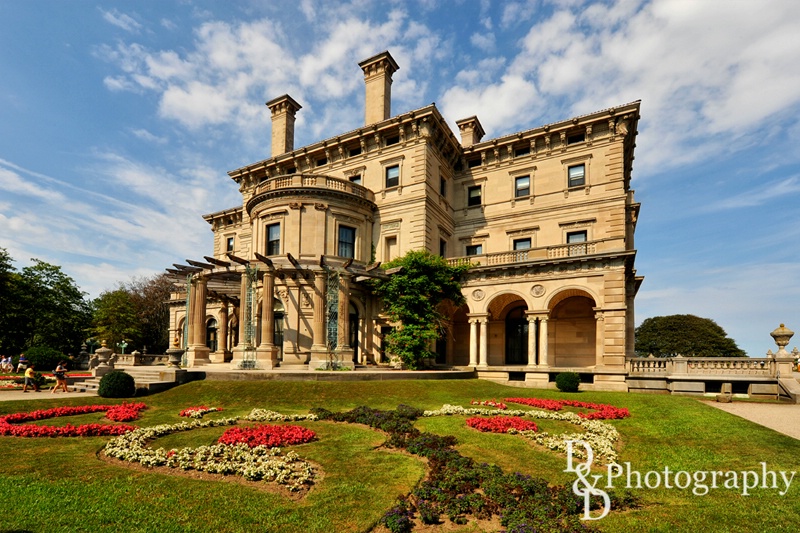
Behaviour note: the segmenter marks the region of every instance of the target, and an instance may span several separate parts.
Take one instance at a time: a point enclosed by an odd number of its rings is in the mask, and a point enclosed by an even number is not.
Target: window
[[[468,159],[467,164],[468,168],[473,168],[478,166],[482,163],[480,158],[474,158],[469,160]]]
[[[446,182],[445,178],[440,178],[440,195],[442,196],[446,196]]]
[[[587,241],[587,233],[586,229],[581,231],[567,232],[567,244],[574,243],[583,243]]]
[[[316,162],[316,166],[323,166],[327,164],[328,162],[327,158],[324,157],[319,159]]]
[[[515,178],[515,197],[525,197],[530,195],[530,176],[523,176]]]
[[[266,249],[266,255],[268,256],[280,254],[280,223],[267,225],[266,232],[267,236]]]
[[[234,250],[234,237],[228,237],[226,243],[226,251],[229,252],[233,252]]]
[[[468,197],[467,206],[477,206],[481,205],[481,186],[472,186],[468,188]]]
[[[439,248],[439,255],[442,257],[446,257],[446,252],[447,244],[446,240],[442,239],[440,239]]]
[[[468,245],[466,248],[466,256],[480,255],[483,253],[482,250],[482,246],[483,245],[480,244],[476,245]]]
[[[385,142],[386,146],[394,145],[399,143],[399,136],[391,136],[393,137],[388,137]]]
[[[568,145],[586,141],[585,140],[585,134],[583,133],[575,133],[577,134],[572,134],[567,137],[567,143]]]
[[[292,167],[288,169],[287,168],[286,174],[295,174],[297,171],[296,167]]]
[[[530,148],[531,147],[528,146],[524,147],[518,148],[514,150],[514,158],[528,155],[530,154]]]
[[[348,258],[354,258],[356,229],[351,227],[340,225],[338,232],[338,256]]]
[[[585,164],[581,164],[568,167],[568,188],[577,187],[585,185]]]
[[[385,188],[391,188],[399,186],[399,165],[393,165],[385,168]]]
[[[349,155],[350,157],[354,156],[359,155],[363,152],[362,151],[360,147],[354,147],[356,148],[351,148],[349,151]]]
[[[531,248],[531,238],[524,238],[520,239],[515,239],[513,242],[513,250],[527,250]]]
[[[398,257],[398,245],[396,236],[395,236],[385,238],[385,257],[384,261],[388,261]]]
[[[362,182],[362,178],[360,174],[358,174],[349,177],[349,181],[355,184],[360,185],[361,185]]]

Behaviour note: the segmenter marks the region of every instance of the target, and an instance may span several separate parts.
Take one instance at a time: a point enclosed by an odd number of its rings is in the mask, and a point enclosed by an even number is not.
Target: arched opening
[[[453,315],[451,321],[452,339],[453,337],[451,357],[452,365],[457,366],[465,366],[469,365],[470,336],[470,328],[468,316],[469,310],[468,306],[464,304],[457,309]]]
[[[586,367],[595,365],[596,339],[596,321],[594,315],[595,303],[593,299],[585,296],[570,296],[557,303],[550,314],[548,337],[548,342],[554,358],[554,366],[559,367]]]
[[[213,318],[206,320],[206,345],[210,350],[212,352],[216,352],[218,347],[217,328],[217,321]]]
[[[528,320],[525,314],[527,308],[524,306],[518,306],[510,310],[507,314],[505,320],[505,364],[510,365],[524,365],[528,363],[528,353],[529,325]]]

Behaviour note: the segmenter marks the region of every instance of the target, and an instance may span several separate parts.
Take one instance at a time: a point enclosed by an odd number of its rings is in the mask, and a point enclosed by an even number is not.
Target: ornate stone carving
[[[472,298],[477,301],[482,301],[485,297],[485,292],[481,289],[477,289],[472,292]]]
[[[532,287],[530,291],[531,295],[538,298],[543,296],[544,295],[546,291],[544,286],[540,284],[537,284]]]
[[[289,293],[287,289],[281,289],[278,291],[278,295],[284,302],[284,303],[288,304],[289,300]]]

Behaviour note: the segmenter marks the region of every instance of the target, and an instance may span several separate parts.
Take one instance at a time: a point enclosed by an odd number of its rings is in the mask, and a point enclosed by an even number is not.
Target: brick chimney
[[[294,135],[295,113],[303,107],[287,94],[285,94],[266,103],[271,112],[272,122],[272,135],[271,158],[283,154],[294,150]]]
[[[458,126],[461,136],[462,141],[461,143],[464,148],[480,142],[485,133],[476,115],[471,117],[456,121],[456,125]]]
[[[392,75],[400,68],[387,50],[359,63],[364,73],[365,85],[365,126],[388,119],[391,115],[391,93]]]

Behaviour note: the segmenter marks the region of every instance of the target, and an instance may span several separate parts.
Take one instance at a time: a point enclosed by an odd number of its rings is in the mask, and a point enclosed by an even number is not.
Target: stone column
[[[312,331],[313,339],[309,366],[309,370],[313,370],[326,363],[328,352],[325,335],[325,306],[326,280],[327,274],[324,270],[314,271],[313,312],[313,327]]]
[[[209,358],[212,363],[224,363],[227,351],[228,321],[228,301],[224,298],[221,302],[221,307],[218,313],[218,321],[219,325],[218,334],[218,344],[217,351],[209,354]]]
[[[539,365],[547,367],[551,366],[550,356],[548,352],[548,317],[545,316],[540,319],[540,324],[539,333],[540,339],[539,344],[540,348],[539,359]]]
[[[207,291],[207,279],[200,277],[193,279],[194,291],[192,300],[191,319],[193,326],[193,333],[190,344],[187,351],[187,365],[190,367],[204,365],[210,363],[209,356],[210,349],[205,345],[205,323]]]
[[[340,276],[338,296],[339,296],[338,307],[338,325],[337,330],[338,334],[337,343],[337,351],[344,353],[350,350],[349,341],[349,314],[350,276],[342,273]]]
[[[246,311],[247,287],[248,282],[247,280],[247,272],[242,272],[240,287],[239,321],[238,325],[239,329],[238,339],[236,349],[238,351],[244,351],[245,343]]]
[[[469,319],[470,327],[470,355],[469,366],[476,367],[478,363],[477,357],[478,357],[477,319]]]
[[[595,366],[600,367],[604,366],[605,348],[605,324],[603,310],[597,310],[595,314],[596,324],[596,345],[595,349],[596,353],[596,361]]]
[[[480,337],[479,352],[478,367],[488,367],[488,317],[483,318],[479,319],[480,329]]]
[[[261,322],[261,342],[256,351],[257,359],[259,366],[267,369],[271,369],[278,366],[277,353],[277,349],[274,345],[274,304],[273,300],[274,288],[274,272],[271,268],[263,273],[262,282],[262,299]]]
[[[537,366],[536,341],[536,319],[535,315],[527,314],[528,324],[528,360],[527,367],[533,367]]]

